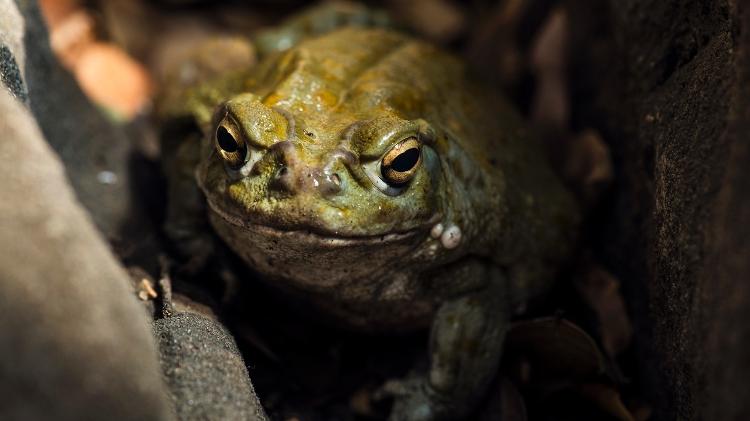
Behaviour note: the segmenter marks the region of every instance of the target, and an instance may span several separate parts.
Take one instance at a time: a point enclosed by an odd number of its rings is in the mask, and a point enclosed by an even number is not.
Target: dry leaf
[[[372,395],[371,391],[365,388],[362,388],[355,391],[351,396],[349,402],[349,406],[354,413],[358,415],[372,417],[375,413],[372,406]]]
[[[625,307],[624,301],[619,290],[619,282],[615,277],[600,266],[592,265],[583,276],[578,278],[575,284],[579,292],[588,305],[593,309],[597,316],[601,330],[602,345],[609,355],[615,356],[621,353],[630,343],[633,333],[633,329]]]
[[[593,205],[605,190],[610,186],[614,176],[614,171],[609,148],[598,132],[592,129],[587,129],[576,135],[569,138],[565,146],[565,159],[562,170],[562,174],[567,181],[572,184],[584,203],[589,206]]]
[[[495,387],[491,390],[487,405],[480,412],[479,421],[527,421],[527,415],[526,407],[522,396],[514,384],[507,378],[502,378],[497,382]]]
[[[466,28],[466,17],[464,12],[456,3],[443,0],[422,0],[400,1],[391,1],[389,6],[393,16],[400,16],[403,22],[427,38],[436,42],[445,43],[456,39]]]
[[[564,9],[559,7],[552,12],[535,39],[530,59],[532,72],[536,78],[537,85],[532,102],[531,118],[535,125],[544,127],[555,132],[566,132],[568,128],[570,101],[567,89],[567,56],[568,18]]]
[[[573,323],[563,319],[549,317],[516,323],[511,328],[508,334],[506,344],[506,351],[507,355],[521,356],[527,360],[531,366],[532,372],[532,377],[560,378],[575,382],[590,379],[605,372],[605,361],[594,340],[585,332]]]
[[[634,417],[622,402],[619,392],[611,386],[600,384],[585,384],[578,387],[578,391],[585,397],[593,402],[602,410],[616,419],[622,421],[635,421]]]
[[[84,92],[96,103],[114,112],[125,119],[129,119],[143,109],[149,101],[152,90],[152,84],[149,76],[144,67],[139,64],[120,48],[112,44],[100,42],[94,42],[82,51],[74,67],[74,72],[79,83]]]

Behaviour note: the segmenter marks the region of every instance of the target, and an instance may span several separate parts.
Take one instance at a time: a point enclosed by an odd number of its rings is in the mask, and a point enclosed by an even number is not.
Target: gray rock
[[[14,56],[10,50],[6,45],[0,44],[0,80],[14,97],[24,102],[28,100],[28,93],[19,68]]]
[[[167,382],[170,388],[179,420],[252,420],[263,421],[267,419],[251,384],[246,367],[234,341],[226,329],[217,322],[203,315],[184,312],[155,321],[155,329],[161,353],[161,361]]]
[[[127,420],[166,420],[174,418],[160,373],[149,322],[129,287],[127,276],[66,182],[63,166],[44,139],[28,110],[5,90],[0,88],[0,161],[0,256],[0,404],[0,420],[26,420],[45,419],[68,420],[108,419]]]
[[[128,169],[131,146],[122,129],[114,126],[85,96],[72,76],[58,62],[51,50],[45,25],[35,0],[14,0],[24,21],[22,30],[24,50],[22,54],[10,48],[23,72],[30,107],[44,136],[63,161],[68,176],[78,198],[91,214],[96,224],[109,239],[119,239],[124,231],[132,231],[128,225],[131,212],[130,183]],[[19,32],[19,22],[14,19],[0,19],[0,24],[5,24],[9,27],[0,27],[0,32]],[[10,11],[14,6],[12,1],[2,0],[8,9],[2,12],[13,15]]]

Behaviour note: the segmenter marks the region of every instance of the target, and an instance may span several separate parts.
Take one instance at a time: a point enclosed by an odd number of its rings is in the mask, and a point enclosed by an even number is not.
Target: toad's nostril
[[[321,174],[322,176],[316,184],[317,189],[324,197],[328,197],[333,196],[341,192],[342,188],[342,182],[341,178],[338,174],[334,173],[335,174]]]
[[[292,142],[288,141],[282,141],[276,143],[271,146],[270,150],[273,155],[277,157],[279,163],[283,164],[285,166],[295,166],[299,160],[295,146]]]
[[[278,191],[290,192],[294,191],[294,181],[291,172],[287,166],[281,166],[276,172],[272,178],[269,184],[270,189]]]

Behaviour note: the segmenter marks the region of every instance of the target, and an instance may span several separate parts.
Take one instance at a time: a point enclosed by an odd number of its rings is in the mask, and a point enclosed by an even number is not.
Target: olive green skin
[[[432,326],[432,371],[396,404],[392,419],[449,419],[466,413],[480,396],[496,366],[504,332],[513,309],[548,288],[559,265],[572,253],[578,222],[577,205],[550,168],[540,147],[529,137],[516,113],[500,98],[471,83],[462,62],[431,45],[387,29],[343,28],[303,42],[283,52],[271,54],[251,69],[237,69],[191,90],[179,101],[165,107],[167,116],[193,116],[204,133],[197,158],[184,160],[196,165],[195,173],[213,229],[226,244],[273,285],[299,295],[351,326],[371,330],[401,331]],[[377,181],[379,161],[394,145],[411,136],[423,142],[421,161],[412,181],[396,191],[384,191]],[[250,151],[246,165],[231,169],[216,150],[216,128],[221,122],[232,121]],[[447,228],[460,233],[460,241],[444,237]],[[179,200],[172,200],[170,208],[180,208]]]

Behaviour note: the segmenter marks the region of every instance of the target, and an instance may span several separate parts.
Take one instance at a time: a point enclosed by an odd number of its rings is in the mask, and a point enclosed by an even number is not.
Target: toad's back
[[[346,114],[358,116],[390,110],[408,118],[423,117],[442,99],[445,92],[458,86],[446,86],[445,82],[456,80],[461,67],[458,62],[431,46],[394,31],[378,29],[345,28],[322,37],[311,39],[288,51],[275,60],[268,60],[258,71],[259,79],[253,89],[265,97],[266,105],[287,107],[300,113]]]

